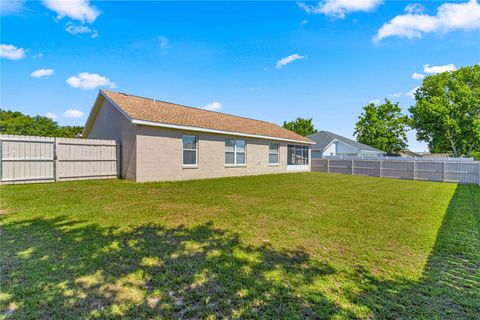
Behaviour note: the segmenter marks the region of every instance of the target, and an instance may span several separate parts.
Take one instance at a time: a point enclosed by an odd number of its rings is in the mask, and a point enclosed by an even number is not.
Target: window
[[[280,147],[278,143],[270,143],[269,146],[269,164],[279,164],[279,147]]]
[[[307,165],[308,163],[308,149],[310,149],[306,146],[296,145],[288,145],[288,160],[287,164],[290,165]]]
[[[246,165],[246,140],[239,140],[225,139],[225,165]]]
[[[184,135],[182,141],[183,139],[183,163],[182,161],[183,166],[197,166],[197,156],[198,136]]]

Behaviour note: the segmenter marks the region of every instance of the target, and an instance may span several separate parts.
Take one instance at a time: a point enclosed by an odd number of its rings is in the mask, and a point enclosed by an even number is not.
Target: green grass
[[[1,188],[1,267],[0,318],[65,319],[92,318],[224,318],[365,318],[480,319],[480,187],[473,186],[314,173],[305,173],[176,182],[138,184],[125,181],[87,181],[46,184],[6,186]]]

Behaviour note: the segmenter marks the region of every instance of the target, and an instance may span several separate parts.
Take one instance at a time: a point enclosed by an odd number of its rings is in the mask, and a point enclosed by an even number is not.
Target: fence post
[[[442,169],[442,182],[445,182],[446,165],[446,161],[443,161],[442,164],[443,164]]]
[[[477,167],[478,181],[477,180],[479,187],[480,185],[480,162],[479,160]]]
[[[382,170],[383,164],[383,160],[380,160],[380,162],[379,167],[380,165],[379,172],[379,176],[381,179],[382,175]]]
[[[330,173],[329,161],[331,160],[327,159],[327,173]]]
[[[57,154],[58,144],[56,136],[54,139],[53,150],[53,169],[54,181],[59,181],[59,177],[58,162],[58,156]]]
[[[354,175],[354,161],[352,158],[351,163],[351,174]]]
[[[413,180],[416,180],[416,169],[417,171],[416,164],[416,160],[414,156],[413,163]]]
[[[121,146],[120,142],[117,141],[116,146],[116,162],[117,174],[117,178],[121,178],[122,170],[121,165],[122,161],[121,156]]]

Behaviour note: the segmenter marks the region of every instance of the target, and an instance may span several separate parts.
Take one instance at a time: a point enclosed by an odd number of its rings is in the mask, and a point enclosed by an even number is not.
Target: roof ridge
[[[108,90],[106,90],[102,89],[101,91],[119,94],[123,94],[129,96],[131,96],[147,100],[152,100],[156,102],[160,102],[178,106],[197,110],[206,112],[219,114],[239,118],[255,121],[276,125],[277,126],[283,128],[283,127],[277,124],[270,122],[242,116],[235,115],[227,113],[209,110],[204,109],[197,107],[189,106],[185,105],[157,99],[149,98],[133,94],[131,94],[124,92],[119,92]]]
[[[355,138],[354,137],[350,138],[340,135],[336,133],[324,130],[320,130],[313,134],[306,137],[313,140],[316,138],[321,140],[324,136],[330,143],[332,142],[330,141],[337,140],[343,143],[351,146],[355,148],[370,151],[381,151],[381,150],[355,140]],[[326,144],[324,148],[325,148],[329,145],[327,144]],[[319,144],[318,140],[314,140],[318,142]]]

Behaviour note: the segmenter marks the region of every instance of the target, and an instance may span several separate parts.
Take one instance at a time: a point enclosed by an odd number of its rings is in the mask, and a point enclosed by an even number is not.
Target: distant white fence
[[[119,145],[113,140],[79,139],[10,135],[0,135],[0,184],[63,181],[72,180],[117,178],[119,170]]]
[[[312,171],[319,172],[338,173],[345,174],[404,179],[449,182],[453,182],[465,184],[480,184],[480,162],[470,160],[434,159],[425,158],[420,160],[411,158],[369,159],[349,157],[351,158],[332,158],[312,159]]]

